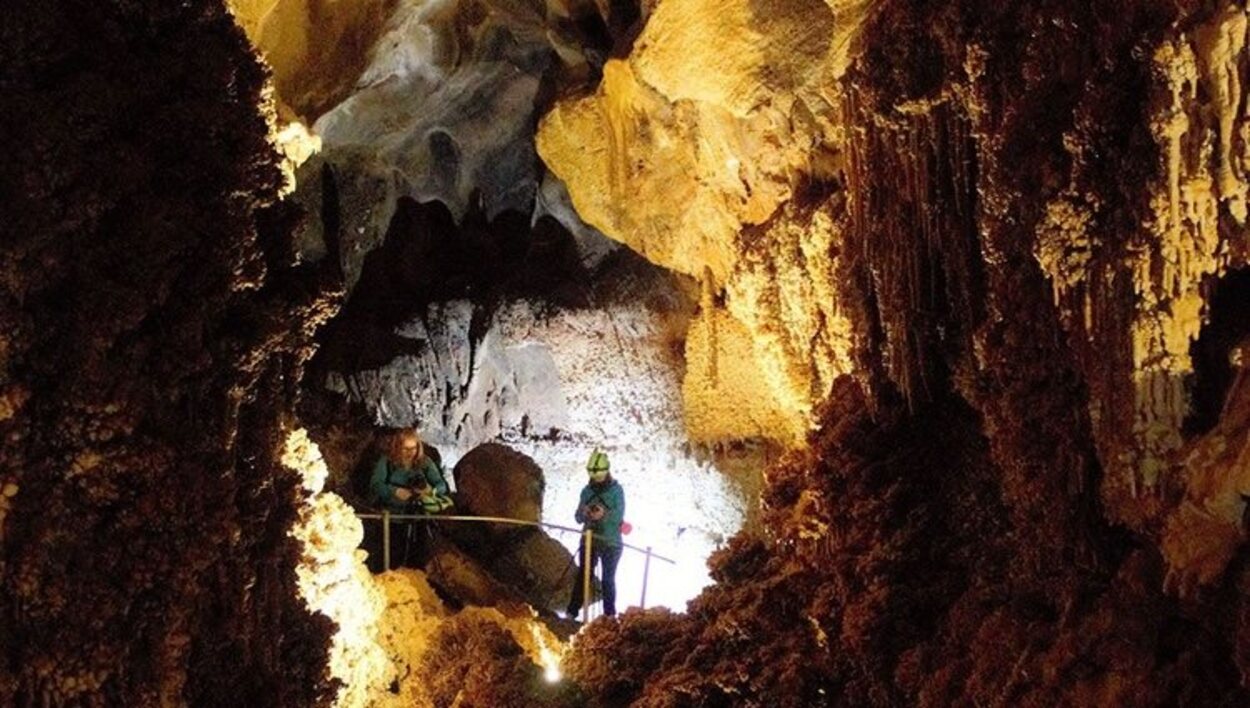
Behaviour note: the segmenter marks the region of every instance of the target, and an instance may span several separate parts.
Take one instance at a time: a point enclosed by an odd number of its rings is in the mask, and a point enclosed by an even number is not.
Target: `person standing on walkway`
[[[621,529],[625,511],[625,496],[622,486],[611,476],[608,455],[596,449],[587,461],[588,484],[582,489],[575,517],[585,530],[593,531],[593,541],[591,547],[591,571],[596,563],[600,563],[604,615],[611,616],[616,615],[615,600],[616,596],[615,573],[622,551]],[[583,579],[586,573],[584,538],[578,552],[579,569],[574,584],[568,611],[569,617],[576,617],[584,602]]]

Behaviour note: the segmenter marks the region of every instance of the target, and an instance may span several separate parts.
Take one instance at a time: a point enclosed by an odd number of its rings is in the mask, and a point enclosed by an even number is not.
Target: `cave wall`
[[[276,200],[285,183],[262,107],[265,72],[221,3],[66,2],[9,6],[0,43],[0,80],[7,98],[0,125],[11,153],[2,181],[4,232],[0,258],[0,391],[0,469],[5,489],[0,560],[0,703],[25,706],[93,702],[115,705],[309,705],[326,701],[335,690],[325,670],[331,623],[310,613],[295,589],[299,544],[289,534],[304,493],[298,475],[277,462],[313,328],[333,311],[338,284],[315,270],[293,267],[294,212]]]
[[[589,95],[562,101],[543,123],[538,146],[588,222],[701,283],[703,319],[690,338],[691,371],[730,397],[739,372],[761,406],[760,427],[808,445],[768,472],[764,538],[737,537],[712,563],[718,581],[684,616],[644,612],[592,627],[570,660],[570,673],[597,703],[950,704],[1244,704],[1250,660],[1250,579],[1243,544],[1249,426],[1244,332],[1194,359],[1190,341],[1217,320],[1213,294],[1245,265],[1244,11],[1171,3],[960,2],[710,3],[664,0],[641,14],[651,20]],[[4,29],[0,75],[13,107],[0,118],[17,156],[2,180],[5,211],[0,339],[0,584],[1,699],[6,703],[65,702],[95,695],[110,703],[313,704],[329,700],[330,620],[311,614],[298,594],[296,525],[307,489],[279,459],[313,327],[330,313],[342,265],[300,263],[295,211],[276,201],[285,183],[263,108],[263,73],[225,9],[209,2],[163,6],[63,1],[14,9]],[[1232,370],[1217,413],[1201,428],[1185,428],[1196,363],[1224,356]],[[684,52],[692,30],[726,35],[725,56]],[[721,341],[741,366],[723,369]]]
[[[630,541],[678,561],[680,569],[656,568],[650,584],[648,602],[679,608],[710,582],[704,569],[708,554],[725,539],[756,520],[762,469],[773,449],[754,440],[730,446],[693,446],[686,432],[682,397],[683,343],[694,304],[689,281],[654,266],[622,248],[593,269],[583,266],[572,235],[545,218],[532,232],[518,215],[487,221],[479,215],[457,224],[440,204],[405,204],[384,245],[367,258],[362,276],[340,314],[324,329],[312,381],[325,380],[324,411],[348,405],[336,431],[320,425],[317,434],[335,460],[338,492],[347,495],[360,447],[342,442],[370,436],[369,423],[383,427],[416,426],[449,467],[483,442],[499,441],[532,457],[546,474],[544,521],[564,526],[572,523],[590,452],[597,448],[610,455],[615,475],[629,491]],[[642,555],[631,554],[622,560],[621,596],[634,603],[641,597]],[[578,535],[566,532],[557,537],[574,551]]]
[[[1094,46],[1066,53],[1069,44],[1040,45],[1028,55],[1005,39],[1051,21],[1102,26],[1103,6],[1088,9],[1091,20],[1049,5],[1002,12],[962,5],[912,12],[896,2],[825,8],[782,2],[778,19],[794,15],[832,23],[812,36],[761,21],[748,32],[717,26],[725,42],[692,42],[668,26],[698,13],[681,3],[660,3],[629,57],[609,63],[594,93],[558,104],[540,125],[538,148],[587,220],[659,262],[700,278],[705,294],[687,344],[686,405],[694,436],[733,435],[752,425],[799,440],[836,376],[851,372],[876,393],[888,386],[916,403],[954,384],[1023,450],[1037,431],[1058,426],[1096,448],[1062,451],[1063,481],[1047,490],[1042,469],[1057,462],[1047,445],[1000,462],[1047,500],[1096,484],[1110,519],[1143,532],[1156,531],[1193,472],[1181,463],[1188,445],[1183,426],[1196,373],[1188,350],[1211,313],[1206,302],[1217,278],[1246,259],[1241,82],[1246,22],[1244,10],[1174,14],[1151,5],[1133,10],[1128,24],[1088,38]],[[1062,504],[1032,511],[1035,522],[1063,527],[1070,512]],[[904,50],[885,38],[892,31],[915,37]],[[1033,392],[1040,387],[1053,393],[1043,406]],[[1027,375],[1023,362],[1050,362]],[[723,47],[750,44],[726,59]],[[747,415],[726,416],[726,406],[741,407]],[[770,51],[787,55],[789,62],[770,62]],[[905,23],[888,29],[882,15]]]
[[[872,3],[794,3],[708,2],[658,2],[628,57],[608,60],[599,86],[590,94],[561,101],[541,120],[537,148],[548,167],[568,185],[572,202],[586,221],[659,265],[700,279],[702,315],[692,325],[685,354],[690,366],[683,390],[690,437],[704,441],[764,436],[789,446],[800,445],[810,426],[813,406],[822,399],[835,376],[850,371],[851,326],[833,299],[835,264],[828,256],[840,228],[826,210],[804,202],[812,181],[824,180],[836,156],[830,151],[840,108],[831,92],[846,63],[855,33]]]
[[[1207,322],[1231,319],[1213,309],[1212,293],[1245,263],[1242,112],[1245,11],[1168,3],[895,3],[867,6],[846,63],[823,88],[833,103],[827,162],[801,170],[820,188],[789,205],[826,211],[834,226],[825,259],[835,273],[836,309],[848,319],[850,377],[833,377],[807,448],[767,472],[765,538],[736,540],[712,562],[715,585],[682,617],[635,613],[618,626],[594,626],[571,660],[571,675],[595,687],[599,705],[695,703],[892,705],[1003,704],[1149,705],[1238,703],[1246,699],[1245,531],[1246,377],[1230,374],[1207,432],[1185,429],[1198,372],[1189,352]],[[782,250],[755,255],[749,228],[713,244],[696,228],[654,228],[685,210],[690,198],[636,206],[619,191],[646,192],[647,161],[621,159],[649,149],[648,134],[673,125],[673,104],[634,101],[640,83],[633,54],[619,66],[632,92],[614,92],[611,71],[596,94],[556,108],[540,128],[540,152],[567,181],[576,205],[609,205],[623,238],[646,241],[647,252],[680,259],[715,284],[718,266],[744,256],[783,263],[794,257]],[[616,130],[637,131],[638,142],[588,155],[563,149]],[[724,318],[736,293],[715,289],[702,305]],[[1243,347],[1224,343],[1217,354],[1241,372]],[[658,635],[671,640],[662,649],[642,638]],[[701,122],[698,145],[715,142]]]
[[[238,0],[227,3],[274,76],[274,93],[279,122],[300,137],[311,132],[320,153],[303,168],[296,200],[313,216],[300,227],[301,258],[315,262],[328,254],[341,260],[349,287],[357,283],[367,255],[381,247],[395,220],[403,218],[401,201],[441,202],[459,221],[479,209],[492,219],[508,210],[555,218],[575,235],[584,258],[592,263],[613,249],[613,242],[582,221],[571,207],[564,185],[545,169],[534,153],[534,123],[556,93],[595,79],[612,42],[626,40],[638,9],[627,3],[616,9],[584,1],[529,4],[494,0],[457,2],[281,0]],[[332,197],[320,188],[326,172],[335,180]],[[329,227],[323,209],[333,210],[336,227]]]

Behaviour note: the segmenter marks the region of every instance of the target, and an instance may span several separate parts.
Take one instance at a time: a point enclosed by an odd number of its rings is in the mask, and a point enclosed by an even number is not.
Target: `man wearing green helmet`
[[[595,449],[588,460],[587,467],[589,482],[582,490],[575,518],[585,529],[593,532],[593,542],[591,546],[591,570],[597,562],[601,564],[601,571],[604,615],[615,616],[615,573],[622,551],[621,529],[625,511],[625,498],[622,486],[611,477],[607,454]],[[578,553],[579,569],[574,584],[568,611],[570,617],[576,617],[583,604],[583,587],[585,548],[580,546]]]

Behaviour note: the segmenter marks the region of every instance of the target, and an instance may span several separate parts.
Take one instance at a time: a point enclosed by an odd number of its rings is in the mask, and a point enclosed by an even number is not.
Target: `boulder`
[[[501,444],[487,443],[473,449],[460,460],[453,470],[461,510],[468,514],[516,519],[535,522],[541,520],[543,495],[545,483],[542,471],[531,458]],[[516,535],[523,527],[496,523],[492,528],[495,535]]]
[[[495,555],[488,565],[494,576],[524,596],[532,607],[558,612],[567,607],[570,597],[573,579],[578,574],[576,564],[570,553],[560,542],[538,529],[527,529],[525,533],[518,535],[509,545],[505,552]]]
[[[500,582],[485,569],[480,562],[451,543],[437,543],[424,569],[430,582],[448,595],[465,605],[474,605],[488,607],[519,605],[524,603],[524,599],[512,588]]]

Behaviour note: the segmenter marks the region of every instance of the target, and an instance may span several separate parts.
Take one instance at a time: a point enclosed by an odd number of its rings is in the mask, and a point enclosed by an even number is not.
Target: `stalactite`
[[[1112,485],[1122,484],[1133,497],[1143,489],[1155,489],[1175,468],[1173,457],[1182,444],[1181,426],[1189,404],[1183,381],[1193,372],[1188,350],[1205,317],[1202,284],[1206,278],[1219,275],[1227,266],[1228,247],[1222,241],[1219,226],[1221,202],[1226,203],[1233,219],[1244,221],[1246,184],[1231,155],[1241,103],[1238,58],[1244,53],[1245,11],[1230,9],[1196,30],[1193,36],[1164,41],[1154,54],[1155,76],[1160,95],[1151,117],[1151,129],[1163,155],[1163,188],[1157,190],[1151,204],[1152,213],[1136,243],[1125,255],[1139,301],[1128,335],[1132,345],[1132,372],[1129,382],[1133,404],[1132,437],[1126,450],[1122,442],[1103,446],[1103,459],[1110,469]],[[1214,123],[1196,108],[1200,87],[1210,102]]]
[[[1218,160],[1217,177],[1220,200],[1227,203],[1231,214],[1239,224],[1245,225],[1247,213],[1246,198],[1248,187],[1240,162],[1235,160],[1232,154],[1237,128],[1236,121],[1241,118],[1242,88],[1239,65],[1243,60],[1242,54],[1246,45],[1247,19],[1245,10],[1230,4],[1216,21],[1200,27],[1194,35],[1202,65],[1204,84],[1210,88],[1217,113]]]
[[[967,333],[959,334],[957,320],[969,322],[977,320],[977,250],[966,143],[971,140],[966,120],[948,100],[907,107],[891,120],[857,117],[853,90],[846,109],[864,138],[849,143],[849,229],[871,267],[869,280],[882,322],[885,366],[890,377],[909,402],[926,400],[937,378],[945,375],[942,362],[948,349],[968,346]]]

